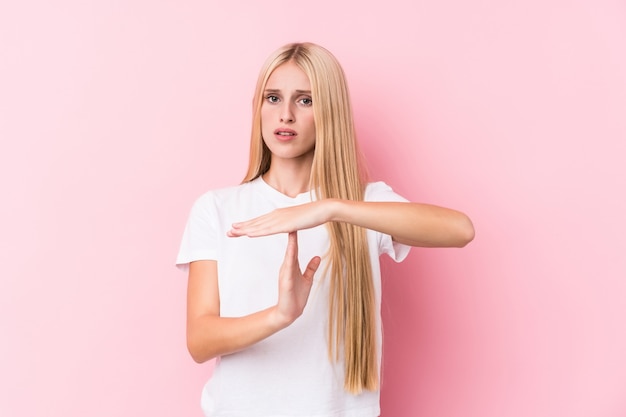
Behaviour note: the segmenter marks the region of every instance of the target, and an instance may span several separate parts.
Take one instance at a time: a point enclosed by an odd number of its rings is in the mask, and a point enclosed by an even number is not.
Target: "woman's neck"
[[[311,169],[311,165],[274,163],[278,161],[273,161],[268,171],[263,176],[264,181],[273,188],[282,193],[290,197],[294,197],[309,190]]]

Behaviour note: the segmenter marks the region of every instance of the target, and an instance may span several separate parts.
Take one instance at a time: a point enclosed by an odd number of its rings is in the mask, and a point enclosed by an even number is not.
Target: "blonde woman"
[[[215,371],[202,392],[202,408],[207,416],[267,417],[272,416],[375,417],[380,415],[379,399],[381,346],[379,255],[386,254],[399,261],[405,258],[411,246],[438,247],[462,247],[473,239],[474,231],[469,217],[455,210],[407,201],[382,182],[368,183],[359,156],[345,76],[337,60],[325,49],[309,42],[285,45],[269,57],[261,71],[255,92],[249,169],[241,185],[205,193],[193,205],[176,263],[188,271],[187,345],[193,359],[200,363],[217,357]]]

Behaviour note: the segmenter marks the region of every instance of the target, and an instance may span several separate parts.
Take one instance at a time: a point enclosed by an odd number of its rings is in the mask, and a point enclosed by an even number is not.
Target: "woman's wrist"
[[[267,323],[272,332],[277,332],[287,327],[295,321],[296,318],[292,319],[284,315],[279,309],[278,305],[270,307],[267,311],[268,315],[268,319]]]
[[[335,198],[330,198],[328,199],[322,200],[322,203],[325,204],[326,218],[326,222],[344,221],[342,213],[345,211],[345,204],[346,200],[339,199]]]

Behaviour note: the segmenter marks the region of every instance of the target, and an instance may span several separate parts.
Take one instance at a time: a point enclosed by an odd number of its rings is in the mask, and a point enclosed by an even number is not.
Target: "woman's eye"
[[[307,106],[311,106],[312,104],[312,99],[310,98],[303,98],[300,101],[303,105]]]
[[[268,95],[267,97],[266,95],[266,100],[271,103],[276,103],[280,100],[279,99],[277,96],[273,95]]]

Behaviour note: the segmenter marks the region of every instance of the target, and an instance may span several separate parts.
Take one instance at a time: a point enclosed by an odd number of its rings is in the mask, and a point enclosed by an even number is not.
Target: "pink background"
[[[383,179],[410,199],[459,208],[473,217],[478,234],[466,249],[417,249],[404,264],[385,263],[384,312],[386,340],[382,416],[491,417],[617,417],[626,415],[626,257],[624,253],[626,198],[626,6],[623,1],[461,1],[275,1],[221,2],[33,0],[0,4],[0,259],[3,266],[0,287],[0,416],[200,416],[199,393],[212,365],[195,365],[187,354],[184,339],[185,277],[172,266],[192,200],[209,188],[238,183],[246,170],[252,88],[262,61],[274,48],[293,40],[310,40],[328,47],[343,63],[351,85],[358,130],[375,179]]]

